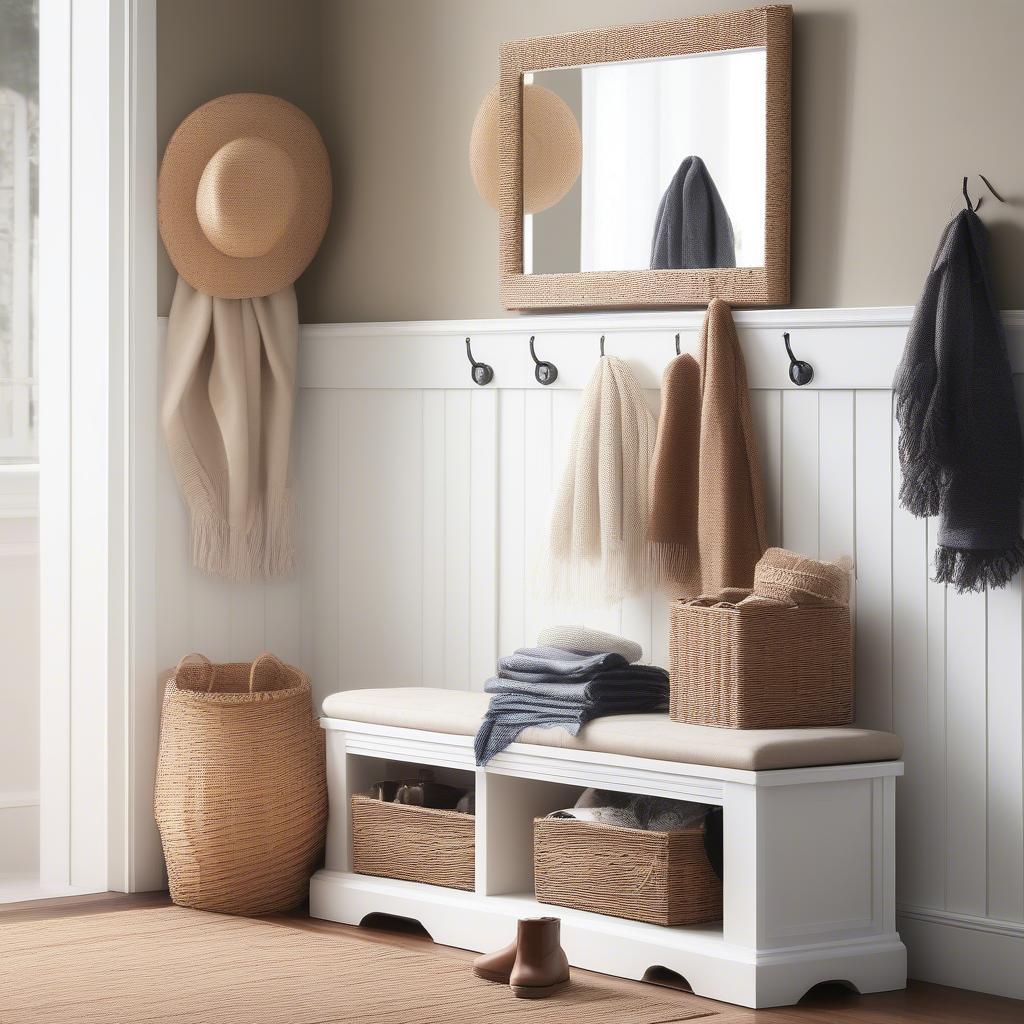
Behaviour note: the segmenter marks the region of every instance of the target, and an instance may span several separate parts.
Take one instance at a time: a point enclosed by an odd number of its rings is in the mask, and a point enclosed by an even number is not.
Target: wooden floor
[[[1024,1016],[1023,1002],[912,981],[906,991],[860,996],[838,987],[823,987],[811,993],[796,1007],[756,1011],[701,999],[717,1013],[713,1024],[926,1024],[1023,1024]],[[74,915],[168,905],[168,894],[123,895],[111,893],[0,906],[0,926],[20,920],[55,920]],[[383,944],[429,950],[442,957],[471,962],[473,953],[435,945],[413,928],[401,928],[396,922],[394,928],[361,928],[361,934]],[[326,933],[349,930],[347,926],[311,919],[303,910],[266,919],[282,925]],[[634,988],[641,983],[621,981],[623,988]]]

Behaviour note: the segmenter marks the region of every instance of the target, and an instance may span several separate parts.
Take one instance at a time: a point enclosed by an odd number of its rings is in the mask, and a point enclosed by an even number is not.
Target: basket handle
[[[176,678],[181,669],[189,662],[189,659],[199,659],[200,663],[209,670],[209,681],[206,690],[207,693],[211,692],[216,678],[216,666],[204,655],[198,652],[193,652],[183,656],[176,665],[174,674]]]
[[[250,668],[248,690],[251,695],[254,691],[254,687],[255,675],[258,667],[262,664],[268,661],[270,662],[281,671],[287,671],[287,666],[279,659],[274,655],[268,652],[263,652],[253,661]]]

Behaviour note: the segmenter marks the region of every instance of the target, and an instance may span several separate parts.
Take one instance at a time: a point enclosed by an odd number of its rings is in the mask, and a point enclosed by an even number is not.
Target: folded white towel
[[[576,625],[544,628],[538,636],[538,646],[555,647],[580,653],[615,653],[620,655],[631,664],[640,660],[643,655],[642,647],[637,643],[617,635]]]

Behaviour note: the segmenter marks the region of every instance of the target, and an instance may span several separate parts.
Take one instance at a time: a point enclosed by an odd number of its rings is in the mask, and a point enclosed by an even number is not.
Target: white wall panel
[[[818,557],[827,560],[853,555],[856,545],[855,434],[854,393],[849,391],[823,391],[818,394]]]
[[[947,592],[946,671],[946,749],[947,825],[946,856],[947,862],[946,907],[953,912],[982,917],[986,915],[986,785],[987,767],[986,744],[986,664],[987,656],[986,597],[985,593],[960,595],[951,590]]]
[[[856,530],[856,622],[855,655],[857,683],[857,724],[870,728],[890,729],[892,725],[892,624],[891,614],[892,440],[891,394],[886,391],[858,391],[854,403],[855,428]]]
[[[1008,588],[989,592],[987,621],[986,750],[988,881],[986,914],[1002,920],[1024,921],[1024,872],[1021,865],[1021,851],[1024,846],[1024,756],[1022,750],[1022,624],[1021,580],[1019,574]]]
[[[470,561],[469,590],[470,611],[469,676],[471,688],[482,689],[485,680],[492,674],[498,654],[498,584],[497,580],[499,519],[498,464],[499,414],[498,395],[494,391],[479,390],[471,393],[470,424],[470,523],[469,546]]]
[[[752,421],[759,448],[762,470],[766,507],[766,526],[768,543],[774,547],[782,544],[782,417],[783,395],[781,391],[761,389],[750,392]]]
[[[1024,870],[1021,863],[1021,851],[1024,847],[1024,698],[1021,691],[1024,674],[1024,628],[1022,624],[1022,582],[1019,574],[1007,589],[991,591],[988,596],[987,637],[987,824],[988,872],[987,915],[1003,920],[1024,922]],[[1018,409],[1024,409],[1024,375],[1015,377]]]
[[[337,687],[375,687],[384,681],[418,678],[421,669],[423,596],[421,587],[423,472],[419,434],[422,423],[422,392],[389,391],[344,393],[339,410],[339,513],[335,525],[338,535]]]
[[[905,855],[897,862],[898,882],[903,902],[921,906],[934,905],[943,898],[942,887],[933,885],[928,865],[935,855],[919,838],[925,834],[940,841],[936,826],[944,823],[944,816],[938,822],[930,820],[926,796],[930,783],[928,765],[928,720],[921,710],[928,707],[928,577],[929,553],[926,520],[915,518],[898,504],[898,487],[894,487],[892,511],[892,643],[893,675],[898,684],[893,687],[893,728],[904,738],[906,762],[911,766],[897,783],[897,799],[900,812],[897,822],[897,844],[905,843]],[[893,430],[893,461],[898,467],[898,431]]]
[[[421,448],[423,493],[421,520],[422,550],[422,614],[421,677],[422,685],[440,687],[446,686],[445,655],[446,521],[445,517],[446,501],[445,439],[446,399],[444,391],[423,391]]]
[[[302,394],[298,405],[295,433],[299,535],[299,561],[303,668],[311,677],[314,693],[322,700],[339,682],[339,594],[342,583],[339,574],[339,523],[343,500],[339,471],[339,426],[341,401],[348,396],[334,391]]]
[[[498,650],[508,651],[524,644],[526,637],[526,564],[527,554],[525,481],[526,477],[526,393],[521,390],[504,390],[499,393],[499,416],[500,422],[497,484],[498,490],[500,527],[499,532],[498,582]]]
[[[534,640],[547,621],[545,603],[536,597],[536,583],[547,538],[548,515],[557,473],[562,469],[554,449],[553,420],[553,391],[537,389],[525,392],[524,473],[523,483],[525,520],[522,526],[525,544],[523,601],[524,641]],[[509,523],[507,530],[515,530],[514,521]]]
[[[270,651],[289,664],[298,665],[302,664],[301,623],[301,592],[299,576],[297,574],[290,578],[266,582],[265,589],[265,608],[264,633],[261,648]]]
[[[782,514],[781,522],[782,546],[814,557],[818,554],[819,487],[818,461],[819,457],[819,396],[817,391],[794,390],[782,394],[782,484],[781,488]]]
[[[926,757],[907,763],[907,767],[927,779],[922,791],[921,830],[913,839],[921,874],[920,886],[924,894],[922,907],[945,908],[946,904],[947,768],[946,663],[947,588],[931,579],[931,558],[937,544],[938,521],[931,517],[927,522],[927,554],[929,569],[925,575],[927,613],[926,698],[924,706],[915,709],[917,714],[923,716],[927,724]],[[900,823],[905,821],[903,806],[898,802]]]
[[[448,391],[445,396],[445,440],[444,541],[445,545],[444,640],[444,686],[466,689],[471,688],[470,665],[470,585],[471,560],[476,553],[472,551],[471,516],[471,393],[467,391]]]

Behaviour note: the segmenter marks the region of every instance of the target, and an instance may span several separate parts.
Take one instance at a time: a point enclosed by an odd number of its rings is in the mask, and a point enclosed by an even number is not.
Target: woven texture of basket
[[[672,607],[670,638],[670,718],[678,722],[736,729],[746,729],[844,725],[852,722],[854,689],[851,619],[848,606],[788,606],[766,601],[742,605],[676,601]]]
[[[356,873],[392,878],[472,891],[475,885],[475,816],[466,813],[377,800],[368,796],[356,795],[351,798],[353,869]]]
[[[538,818],[534,822],[534,867],[536,896],[539,902],[666,926],[696,924],[722,918],[722,884],[707,858],[703,827],[664,833],[569,819]]]
[[[327,811],[324,734],[314,718],[309,678],[268,654],[251,663],[212,664],[205,659],[180,662],[164,691],[154,813],[160,830],[173,902],[185,907],[253,916],[292,908],[307,898],[309,878],[322,861]]]

